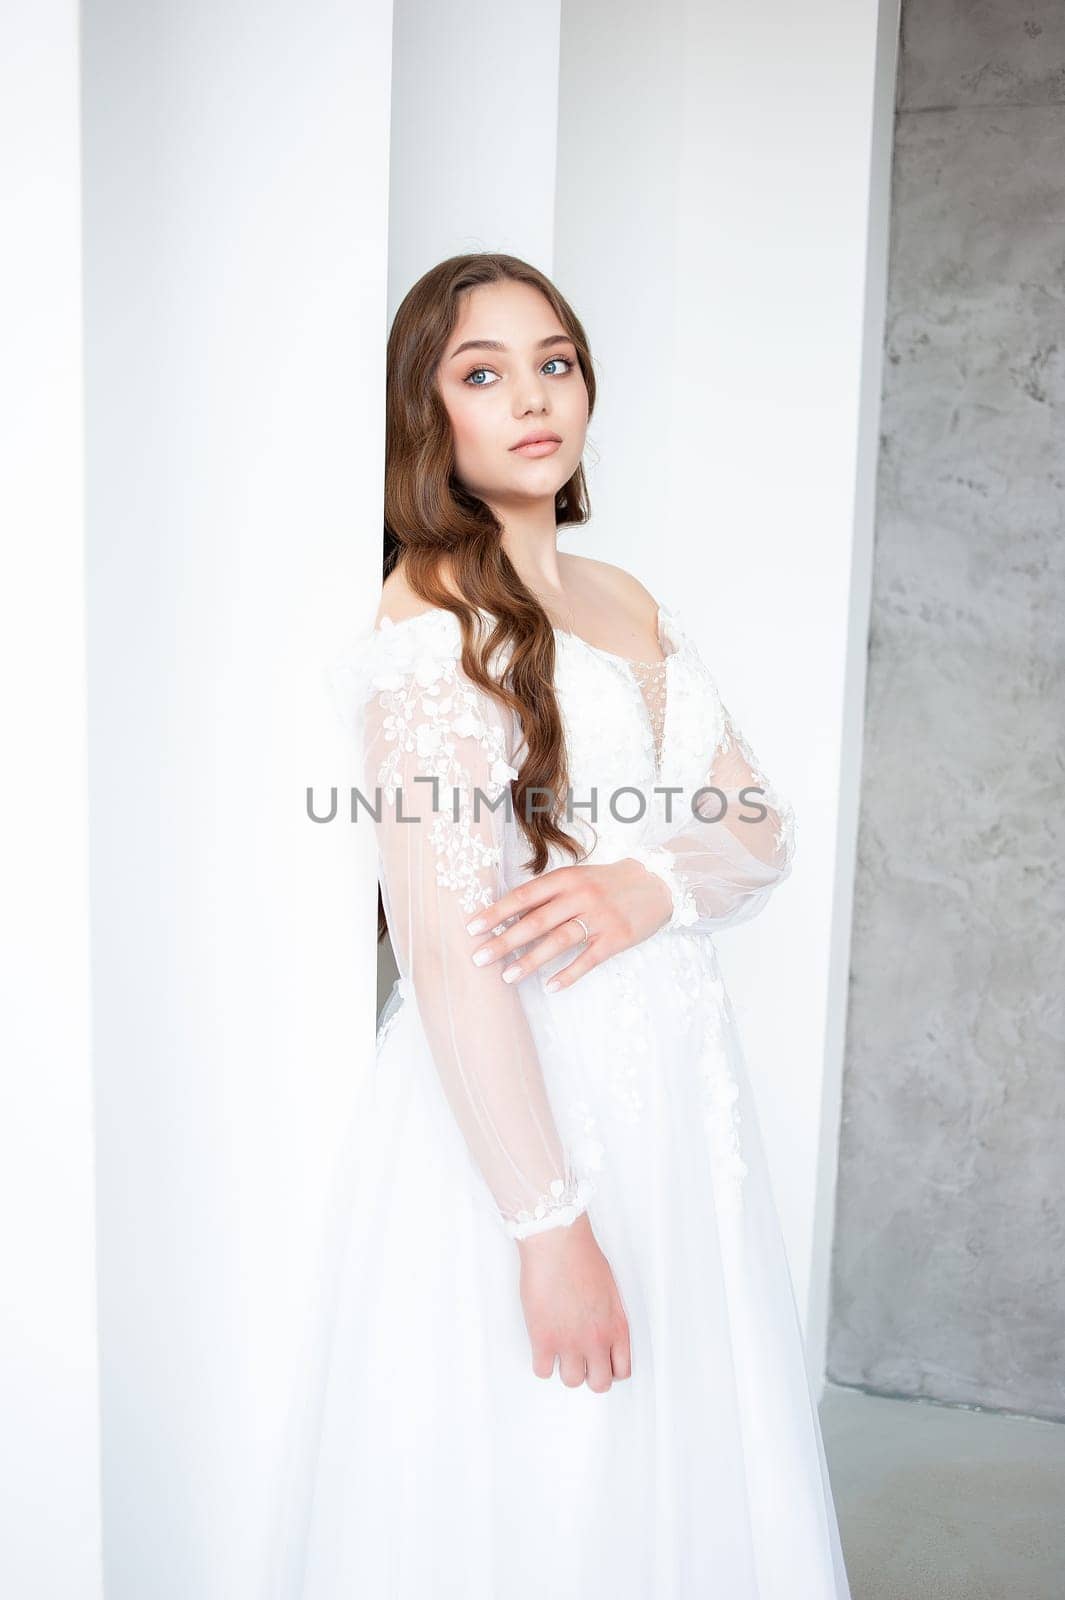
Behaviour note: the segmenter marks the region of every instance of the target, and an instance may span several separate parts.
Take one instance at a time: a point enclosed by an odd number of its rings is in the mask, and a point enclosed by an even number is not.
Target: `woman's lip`
[[[513,447],[514,453],[518,453],[532,457],[543,456],[552,453],[560,448],[560,440],[542,439]]]

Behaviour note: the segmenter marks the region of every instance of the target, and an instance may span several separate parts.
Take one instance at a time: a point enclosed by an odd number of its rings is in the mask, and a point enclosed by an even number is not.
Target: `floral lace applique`
[[[702,1084],[704,1120],[712,1151],[715,1186],[719,1207],[733,1213],[741,1205],[744,1180],[749,1170],[742,1153],[739,1085],[729,1067],[726,1046],[719,1027],[707,1028],[701,1047],[698,1068]]]
[[[668,930],[689,926],[700,919],[694,893],[687,888],[677,869],[676,858],[672,853],[662,848],[636,846],[629,854],[661,879],[669,889],[673,902],[673,910],[669,920],[664,926]]]
[[[700,827],[715,828],[711,817],[720,815],[722,796],[732,812],[757,800],[739,798],[748,789],[761,791],[760,801],[771,811],[771,823],[765,831],[775,853],[772,871],[780,880],[789,874],[795,851],[796,827],[794,810],[760,766],[753,751],[721,700],[716,681],[690,640],[676,613],[668,613],[668,628],[679,664],[669,681],[668,783],[678,782],[684,791],[673,807],[695,805],[707,820],[693,819],[689,837],[697,840]],[[644,841],[625,852],[663,880],[670,892],[673,908],[665,930],[684,930],[710,917],[709,903],[704,905],[697,849],[671,847],[671,840],[678,836],[666,817],[666,826],[660,822],[650,829]],[[735,839],[744,843],[742,827],[735,829]]]
[[[542,1196],[533,1210],[519,1210],[505,1225],[507,1233],[513,1238],[522,1239],[548,1229],[574,1221],[585,1211],[595,1190],[595,1184],[581,1176],[572,1176],[567,1180],[559,1178],[552,1181],[549,1195]]]
[[[647,990],[637,975],[637,969],[645,963],[645,954],[638,945],[610,964],[610,974],[616,999],[613,1015],[615,1022],[614,1039],[616,1046],[611,1067],[611,1085],[615,1106],[622,1119],[634,1124],[641,1119],[645,1103],[639,1082],[646,1071],[651,1049],[652,1021],[647,1002]]]
[[[673,949],[677,1008],[687,1020],[699,1022],[700,1036],[695,1069],[700,1079],[704,1122],[710,1146],[717,1199],[722,1209],[734,1213],[739,1209],[748,1166],[743,1157],[739,1086],[729,1060],[727,1032],[734,1023],[728,996],[714,947],[703,935],[684,933],[675,940]]]
[[[656,780],[662,775],[670,657],[667,656],[662,662],[631,662],[635,679],[646,704],[654,747]]]
[[[730,1063],[726,1030],[729,1025],[729,1007],[724,992],[716,1003],[708,998],[707,1009],[711,1022],[703,1035],[698,1065],[701,1080],[704,1121],[710,1144],[718,1208],[727,1213],[738,1214],[742,1204],[744,1182],[749,1169],[743,1157],[740,1106],[740,1088]]]
[[[570,1139],[574,1162],[581,1171],[596,1172],[602,1171],[606,1146],[600,1137],[597,1119],[586,1101],[574,1101],[569,1105],[568,1118],[571,1131]]]
[[[482,693],[459,673],[458,654],[425,650],[407,670],[390,671],[377,675],[385,739],[392,747],[381,762],[376,777],[385,804],[394,805],[404,763],[411,753],[417,753],[421,775],[437,779],[435,815],[430,825],[430,838],[436,858],[437,879],[441,887],[457,893],[464,913],[471,914],[497,897],[491,885],[483,882],[484,869],[499,867],[501,846],[478,836],[473,829],[474,784],[456,753],[456,740],[475,739],[486,757],[487,778],[483,792],[489,804],[497,801],[518,772],[507,760],[503,725],[485,719]]]

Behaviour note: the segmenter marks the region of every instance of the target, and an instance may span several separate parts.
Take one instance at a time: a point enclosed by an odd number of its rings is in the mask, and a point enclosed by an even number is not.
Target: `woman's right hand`
[[[576,1388],[586,1381],[593,1392],[608,1392],[614,1380],[631,1377],[631,1355],[628,1323],[612,1271],[596,1240],[586,1211],[571,1224],[554,1227],[518,1241],[521,1263],[520,1288],[523,1310],[532,1348],[534,1374],[544,1378],[552,1377],[557,1354],[562,1383]]]

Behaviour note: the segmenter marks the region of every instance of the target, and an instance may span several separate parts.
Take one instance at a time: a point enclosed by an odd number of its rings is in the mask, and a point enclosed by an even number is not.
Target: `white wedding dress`
[[[520,728],[509,710],[465,675],[458,619],[438,609],[367,632],[333,678],[365,755],[363,796],[382,800],[377,832],[384,899],[400,977],[378,1021],[376,1060],[353,1107],[334,1184],[321,1278],[290,1428],[269,1600],[826,1600],[850,1595],[794,1302],[731,1006],[714,949],[717,932],[755,914],[792,868],[794,816],[755,765],[676,609],[659,608],[660,663],[635,663],[556,630],[556,676],[574,800],[570,832],[593,848],[589,865],[634,856],[671,886],[674,916],[649,939],[607,960],[568,989],[548,995],[543,986],[574,950],[513,986],[501,982],[501,963],[475,968],[467,921],[527,876],[528,843],[504,802],[523,757]],[[518,1291],[518,1236],[570,1222],[585,1209],[616,1280],[630,1327],[633,1375],[602,1394],[535,1376]],[[560,850],[549,867],[573,865]]]

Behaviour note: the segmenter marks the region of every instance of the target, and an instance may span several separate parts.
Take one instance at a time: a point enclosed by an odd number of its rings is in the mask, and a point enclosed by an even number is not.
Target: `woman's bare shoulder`
[[[563,577],[591,602],[599,604],[604,608],[615,607],[628,611],[637,620],[643,617],[650,619],[652,626],[657,605],[656,599],[639,579],[625,569],[614,564],[585,556],[559,552],[559,567]]]
[[[404,574],[401,564],[397,564],[384,580],[379,608],[374,626],[378,626],[386,616],[394,622],[400,622],[438,608],[427,604],[423,597],[412,589]],[[452,593],[456,592],[454,585],[448,576],[443,562],[438,570],[438,576]]]

